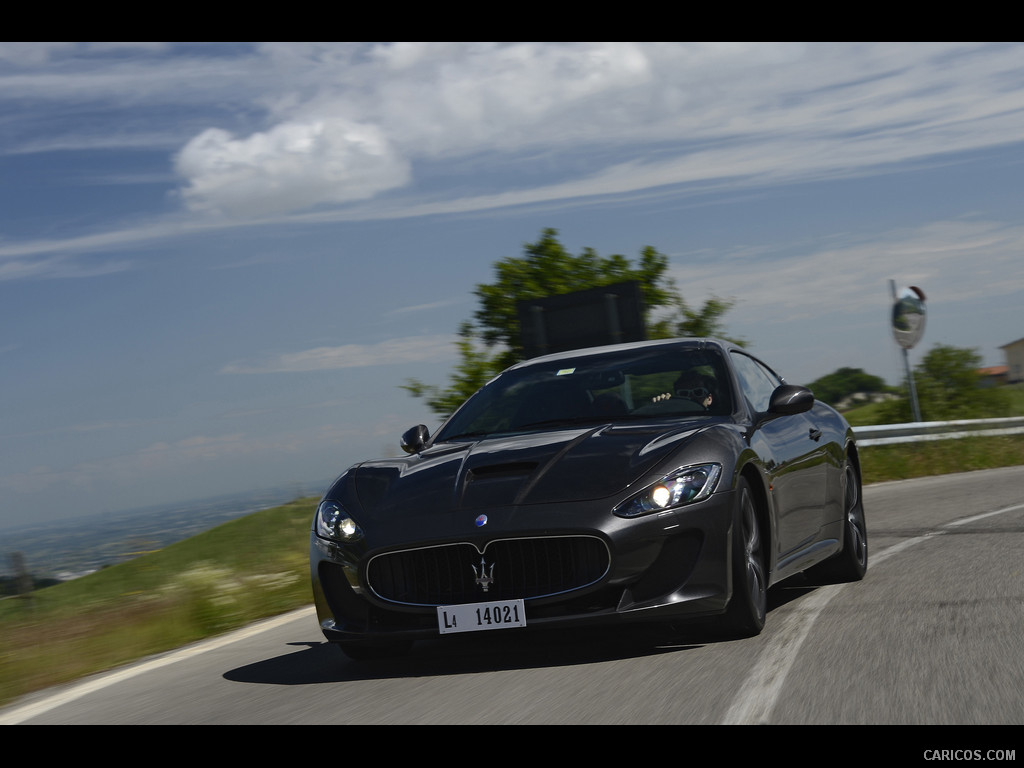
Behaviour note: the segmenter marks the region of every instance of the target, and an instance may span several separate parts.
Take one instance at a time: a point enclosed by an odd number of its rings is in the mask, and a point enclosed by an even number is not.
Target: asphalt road
[[[525,642],[514,632],[450,637],[419,645],[409,658],[358,666],[324,643],[309,609],[62,689],[38,694],[0,712],[0,724],[755,724],[892,724],[1021,725],[1024,713],[1024,467],[874,485],[865,490],[871,558],[867,579],[857,584],[813,588],[799,583],[774,591],[766,631],[751,640],[723,640],[697,630],[673,636],[636,631],[547,635]]]

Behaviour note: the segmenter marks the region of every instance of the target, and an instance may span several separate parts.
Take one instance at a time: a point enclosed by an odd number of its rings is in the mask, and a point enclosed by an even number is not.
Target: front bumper
[[[464,537],[428,539],[419,538],[354,549],[310,534],[310,557],[313,594],[321,630],[328,641],[342,643],[368,643],[439,637],[436,605],[411,605],[381,598],[368,583],[367,563],[376,556],[403,549],[445,546],[455,542],[470,542],[483,552],[489,542],[502,539],[587,536],[599,538],[607,547],[609,558],[607,572],[593,583],[559,594],[525,598],[527,629],[652,621],[672,623],[723,613],[731,595],[730,539],[734,493],[728,491],[715,494],[705,501],[668,512],[627,520],[614,517],[610,512],[594,513],[594,503],[560,504],[556,510],[545,505],[487,512],[491,518],[502,522],[483,533],[478,531]],[[553,519],[563,523],[597,518],[601,524],[549,526]],[[474,602],[464,596],[453,602]],[[478,601],[490,599],[481,592]]]

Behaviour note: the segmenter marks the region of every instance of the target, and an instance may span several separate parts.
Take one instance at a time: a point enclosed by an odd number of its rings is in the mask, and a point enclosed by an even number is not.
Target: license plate
[[[450,633],[487,630],[526,626],[524,602],[522,599],[443,606],[437,608],[439,630],[441,634]]]

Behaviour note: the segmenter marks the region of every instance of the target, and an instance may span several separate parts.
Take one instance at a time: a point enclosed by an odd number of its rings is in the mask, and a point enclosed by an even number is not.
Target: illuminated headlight
[[[337,502],[331,501],[323,501],[318,508],[315,523],[316,534],[321,537],[346,542],[354,542],[362,538],[363,534],[357,523],[353,520]]]
[[[717,464],[704,464],[680,469],[668,475],[639,494],[613,510],[617,516],[630,518],[679,507],[705,499],[714,491],[721,472],[721,467]]]

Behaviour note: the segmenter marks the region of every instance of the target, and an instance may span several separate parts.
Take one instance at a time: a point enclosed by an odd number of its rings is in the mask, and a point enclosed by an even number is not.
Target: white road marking
[[[819,615],[826,606],[846,585],[839,584],[820,588],[808,597],[799,601],[800,605],[782,622],[782,627],[774,629],[772,640],[755,664],[752,673],[742,685],[723,719],[723,725],[766,724],[780,695],[786,677],[796,660],[801,646]],[[951,522],[932,532],[905,540],[871,556],[870,566],[875,566],[913,546],[956,527],[1001,514],[1024,509],[1024,505],[1015,505]]]
[[[831,585],[817,590],[799,604],[774,632],[772,641],[755,664],[753,672],[739,691],[723,720],[723,724],[762,724],[767,723],[789,671],[795,662],[800,648],[822,610],[846,585]],[[19,724],[76,699],[154,669],[172,664],[253,636],[314,612],[313,606],[308,607],[258,623],[244,629],[76,684],[39,700],[19,705],[0,713],[0,725]],[[1024,505],[1016,505],[948,523],[939,530],[903,541],[871,556],[871,565],[875,566],[915,545],[952,528],[1004,513],[1024,509]]]
[[[113,672],[89,679],[34,702],[29,702],[0,713],[0,725],[12,725],[22,723],[46,712],[99,690],[152,670],[178,662],[259,634],[308,614],[314,613],[314,607],[308,607],[254,624],[246,628],[163,655]]]

